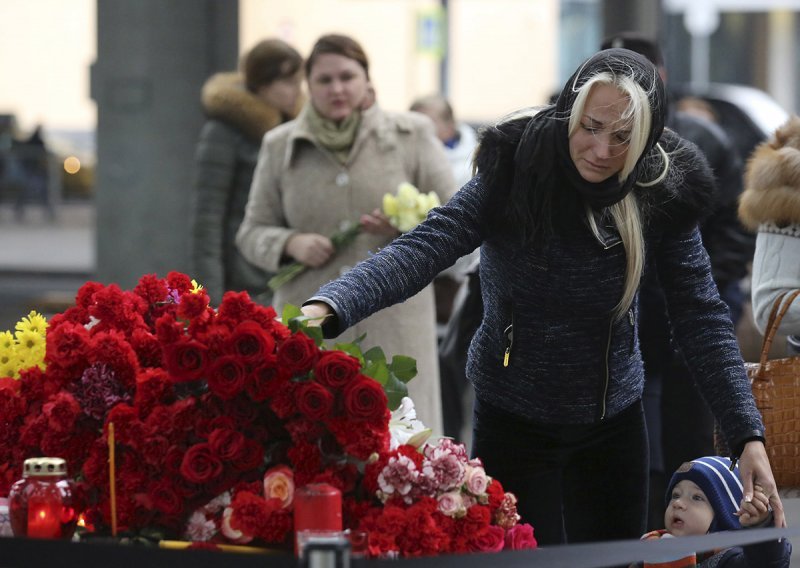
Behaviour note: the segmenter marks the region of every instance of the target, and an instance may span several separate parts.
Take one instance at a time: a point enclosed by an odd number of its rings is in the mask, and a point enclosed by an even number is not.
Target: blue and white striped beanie
[[[739,509],[743,496],[743,491],[738,466],[731,471],[731,460],[725,457],[713,456],[707,456],[682,464],[674,474],[669,483],[666,495],[667,506],[671,499],[672,491],[676,484],[685,479],[691,480],[700,487],[710,502],[715,514],[708,532],[741,529],[739,519],[735,514]]]

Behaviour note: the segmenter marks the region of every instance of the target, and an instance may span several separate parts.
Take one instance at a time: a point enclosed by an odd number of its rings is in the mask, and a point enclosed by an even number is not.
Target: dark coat
[[[635,303],[625,318],[614,320],[610,314],[622,295],[626,255],[616,230],[609,227],[603,243],[595,238],[581,214],[573,216],[544,247],[522,246],[518,239],[489,230],[485,213],[493,197],[495,184],[509,184],[517,141],[527,119],[518,119],[485,132],[478,160],[478,175],[442,207],[434,210],[425,222],[321,290],[315,298],[332,305],[338,318],[327,332],[335,335],[372,312],[410,297],[461,256],[481,246],[480,271],[484,316],[470,347],[467,374],[475,387],[477,399],[523,419],[550,424],[590,424],[622,412],[642,396],[643,366],[637,337],[638,311]],[[660,143],[671,155],[670,173],[664,182],[654,187],[635,189],[643,214],[647,255],[656,261],[672,319],[678,331],[682,347],[697,374],[700,385],[733,446],[753,436],[763,436],[763,426],[756,410],[731,322],[712,279],[708,256],[703,248],[697,224],[699,214],[707,207],[714,186],[707,165],[694,146],[666,130]],[[503,365],[506,349],[510,350],[507,367]],[[513,324],[513,336],[506,334]]]

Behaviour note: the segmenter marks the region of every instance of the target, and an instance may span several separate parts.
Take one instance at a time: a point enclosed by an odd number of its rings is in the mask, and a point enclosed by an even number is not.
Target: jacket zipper
[[[606,399],[608,391],[610,374],[609,363],[612,332],[614,319],[612,317],[609,324],[605,354],[605,377],[603,389],[603,393],[601,403],[601,409],[600,420],[604,420],[607,408],[606,407]]]

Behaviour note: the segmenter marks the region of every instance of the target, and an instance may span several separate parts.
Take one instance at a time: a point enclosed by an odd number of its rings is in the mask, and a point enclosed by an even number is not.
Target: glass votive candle
[[[78,516],[74,507],[72,481],[67,479],[66,462],[60,458],[39,457],[25,460],[23,467],[23,478],[12,485],[9,494],[9,516],[13,535],[34,538],[71,538],[74,532]]]

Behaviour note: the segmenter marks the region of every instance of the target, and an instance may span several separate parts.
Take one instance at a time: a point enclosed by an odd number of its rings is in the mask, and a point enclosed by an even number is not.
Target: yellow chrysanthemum
[[[0,352],[5,349],[9,349],[13,350],[16,344],[13,334],[9,331],[0,332]]]
[[[194,279],[191,280],[192,286],[192,288],[191,293],[196,294],[203,290],[203,286],[200,284]]]
[[[0,377],[8,377],[17,378],[18,358],[13,347],[9,349],[0,349]]]
[[[46,334],[47,324],[47,319],[36,311],[31,311],[27,317],[24,317],[17,323],[15,328],[18,332],[29,331],[37,333],[43,336]]]
[[[17,342],[17,354],[27,359],[29,354],[43,348],[45,344],[45,337],[37,332],[28,330],[21,330],[15,334]]]

